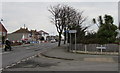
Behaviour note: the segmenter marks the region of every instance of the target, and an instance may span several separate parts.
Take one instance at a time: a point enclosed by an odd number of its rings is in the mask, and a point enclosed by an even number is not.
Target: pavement
[[[88,54],[80,53],[82,54],[78,53],[80,54],[73,52],[74,53],[68,52],[67,51],[67,46],[66,45],[62,45],[61,47],[50,49],[52,50],[41,53],[41,55],[46,57],[60,59],[69,60],[73,60],[86,61],[91,61],[104,62],[118,62],[118,56],[116,55],[104,55],[106,54],[100,55],[96,55]]]

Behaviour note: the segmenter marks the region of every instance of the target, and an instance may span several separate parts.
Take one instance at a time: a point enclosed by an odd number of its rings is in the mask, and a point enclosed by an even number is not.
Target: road
[[[3,52],[2,55],[2,67],[5,68],[5,67],[17,62],[22,61],[20,60],[26,59],[26,58],[34,55],[38,53],[43,52],[46,50],[57,46],[57,43],[42,43],[38,44],[34,44],[27,46],[25,46],[13,47],[13,51]]]

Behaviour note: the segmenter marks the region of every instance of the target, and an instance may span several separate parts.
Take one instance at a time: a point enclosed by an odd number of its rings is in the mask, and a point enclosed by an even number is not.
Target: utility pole
[[[77,52],[76,45],[76,32],[75,35],[75,54]]]

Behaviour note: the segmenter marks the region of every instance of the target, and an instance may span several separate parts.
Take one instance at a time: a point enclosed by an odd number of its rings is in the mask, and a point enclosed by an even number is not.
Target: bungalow
[[[32,41],[38,41],[40,39],[41,35],[42,34],[40,34],[35,30],[31,30],[30,32],[30,36],[28,37],[30,37]]]
[[[4,42],[7,37],[7,30],[4,26],[2,22],[0,22],[0,43],[3,43],[4,45]]]
[[[11,41],[15,41],[28,40],[29,38],[30,33],[29,32],[28,28],[21,28],[16,31],[10,34],[8,34],[8,39]]]
[[[42,30],[38,31],[39,34],[41,34],[42,38],[43,36],[45,40],[47,40],[47,36],[49,36],[49,33],[46,32]]]
[[[21,28],[10,34],[8,34],[8,39],[11,41],[18,41],[19,42],[23,40],[28,41],[32,41],[30,42],[34,41],[38,41],[40,39],[41,35],[42,34],[38,34],[40,33],[35,30],[33,30],[29,31],[28,28],[24,28],[26,27],[22,28]]]

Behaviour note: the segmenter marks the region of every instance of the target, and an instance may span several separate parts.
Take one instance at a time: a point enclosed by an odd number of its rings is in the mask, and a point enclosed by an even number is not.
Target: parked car
[[[52,38],[51,43],[55,43],[56,41],[57,40],[53,39]]]

